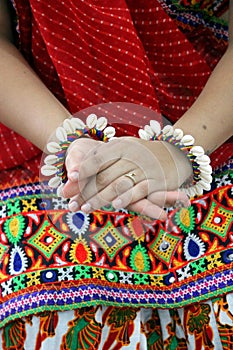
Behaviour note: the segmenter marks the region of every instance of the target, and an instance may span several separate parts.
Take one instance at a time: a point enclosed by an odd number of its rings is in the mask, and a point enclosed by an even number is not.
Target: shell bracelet
[[[52,188],[57,188],[57,195],[61,197],[61,192],[64,185],[67,180],[66,170],[65,165],[65,159],[68,148],[72,142],[73,142],[84,135],[87,135],[102,141],[107,142],[114,138],[115,132],[115,128],[111,126],[107,126],[108,123],[107,118],[103,117],[97,118],[96,114],[90,114],[86,120],[86,125],[81,119],[73,117],[64,120],[62,125],[57,128],[55,133],[57,141],[52,141],[47,144],[47,149],[50,154],[44,158],[44,164],[41,168],[41,173],[47,177],[51,177],[47,184]]]
[[[212,168],[210,164],[210,158],[205,154],[204,149],[200,146],[194,145],[195,139],[190,135],[184,135],[182,129],[175,129],[170,125],[166,125],[162,130],[159,123],[155,120],[151,120],[150,125],[146,125],[144,128],[139,130],[139,137],[142,139],[156,141],[154,140],[164,141],[168,142],[179,148],[183,152],[184,152],[190,161],[192,165],[193,170],[193,174],[192,185],[188,186],[182,185],[181,190],[185,192],[189,197],[193,197],[197,195],[202,195],[204,190],[208,191],[211,189],[212,175]]]

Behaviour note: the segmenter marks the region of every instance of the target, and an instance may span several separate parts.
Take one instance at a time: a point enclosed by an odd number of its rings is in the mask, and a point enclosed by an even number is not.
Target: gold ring
[[[134,185],[136,185],[136,181],[135,178],[136,174],[134,173],[128,173],[123,176],[127,177],[133,181]]]

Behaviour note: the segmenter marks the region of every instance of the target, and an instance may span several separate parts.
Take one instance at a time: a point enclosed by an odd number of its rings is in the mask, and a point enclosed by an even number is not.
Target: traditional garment
[[[54,195],[37,177],[41,154],[35,147],[2,125],[2,141],[7,154],[1,154],[0,232],[1,288],[0,323],[1,331],[0,343],[3,350],[18,349],[32,350],[63,349],[69,350],[84,349],[193,349],[229,349],[233,343],[232,276],[233,253],[232,230],[232,190],[232,143],[226,143],[213,155],[214,177],[211,191],[192,201],[192,207],[171,209],[167,222],[154,221],[126,210],[115,211],[109,207],[87,215],[82,212],[71,213],[67,209],[67,203]],[[227,47],[227,25],[214,15],[225,10],[225,1],[200,1],[189,7],[185,1],[118,0],[114,6],[103,0],[57,2],[52,4],[42,0],[15,0],[14,6],[18,19],[19,48],[44,82],[72,113],[102,103],[122,101],[144,106],[161,113],[172,122],[176,121],[193,102],[203,88],[212,70]],[[136,128],[148,122],[149,114],[140,120],[125,110],[121,117],[121,123],[126,125],[127,133],[134,136]],[[204,43],[204,34],[214,44],[210,47]],[[6,142],[10,134],[14,147]],[[196,29],[199,34],[199,43],[195,34]],[[117,132],[123,132],[120,125]]]

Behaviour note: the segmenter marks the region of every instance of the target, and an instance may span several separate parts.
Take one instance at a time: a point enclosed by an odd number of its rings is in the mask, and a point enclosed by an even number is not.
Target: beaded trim
[[[107,126],[107,118],[103,117],[97,118],[96,114],[90,114],[86,120],[86,125],[80,118],[72,118],[64,120],[62,126],[59,126],[56,130],[56,137],[58,142],[54,141],[47,143],[47,149],[51,154],[45,157],[44,162],[45,164],[41,167],[41,171],[42,175],[46,176],[51,177],[48,183],[49,186],[53,188],[57,188],[57,193],[60,197],[62,188],[67,180],[65,165],[65,159],[68,148],[71,144],[71,143],[84,135],[94,137],[102,141],[106,142],[113,138],[115,134],[115,128],[111,126]]]
[[[161,131],[161,126],[157,121],[151,120],[150,125],[146,125],[144,128],[139,130],[139,137],[142,139],[156,141],[154,140],[164,141],[168,142],[179,148],[183,152],[184,152],[189,159],[192,165],[193,169],[193,174],[192,185],[186,187],[184,184],[181,189],[189,196],[192,197],[203,194],[203,190],[209,191],[211,189],[212,177],[212,168],[210,164],[210,158],[205,154],[204,149],[200,146],[194,146],[195,139],[190,135],[184,135],[182,129],[175,129],[170,125],[166,125]]]

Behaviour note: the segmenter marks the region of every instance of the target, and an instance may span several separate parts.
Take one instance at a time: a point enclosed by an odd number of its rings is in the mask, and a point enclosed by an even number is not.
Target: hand
[[[159,154],[162,158],[162,163],[167,163],[167,157],[171,157],[170,152],[162,142],[146,142],[138,139],[125,137],[118,139],[107,144],[89,139],[80,139],[76,141],[69,150],[66,163],[69,180],[64,189],[63,194],[66,197],[71,198],[70,209],[75,210],[81,209],[87,212],[92,211],[112,202],[117,210],[120,207],[126,207],[130,204],[130,209],[156,218],[161,217],[165,218],[166,214],[162,208],[167,205],[173,205],[177,200],[182,202],[185,205],[189,205],[188,198],[183,193],[177,192],[167,193],[166,188],[168,177],[165,175],[161,165],[150,148],[153,144],[158,146]],[[138,184],[132,188],[133,183],[130,179],[125,177],[125,173],[132,171],[137,175],[137,180]],[[183,154],[178,150],[179,157]],[[189,170],[189,162],[185,159],[188,165]],[[175,183],[169,187],[176,186]],[[174,152],[176,148],[172,146]],[[162,193],[161,189],[166,189]]]

